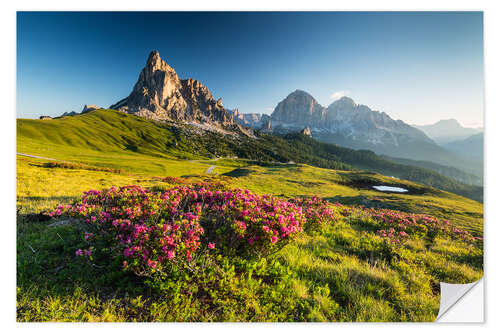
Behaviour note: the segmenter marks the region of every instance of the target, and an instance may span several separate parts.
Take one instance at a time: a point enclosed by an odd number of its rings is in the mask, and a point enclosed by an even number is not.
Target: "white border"
[[[498,32],[500,32],[500,17],[496,1],[443,1],[433,0],[407,1],[387,0],[367,1],[339,1],[333,2],[309,0],[267,1],[258,0],[243,2],[213,0],[209,1],[139,1],[123,0],[117,3],[100,0],[74,1],[53,0],[37,1],[7,1],[2,2],[0,33],[2,37],[3,50],[0,54],[2,103],[2,113],[1,130],[3,163],[1,163],[3,176],[1,198],[3,237],[1,244],[3,273],[2,278],[2,299],[0,311],[2,318],[2,326],[7,331],[13,328],[24,330],[43,329],[54,331],[71,329],[76,331],[93,330],[128,330],[143,329],[163,331],[167,330],[202,330],[206,332],[219,332],[223,330],[235,330],[249,332],[255,330],[273,331],[277,329],[296,330],[339,330],[368,329],[376,331],[395,331],[440,330],[450,328],[457,332],[491,328],[499,324],[498,308],[493,305],[500,295],[497,283],[485,278],[486,306],[486,325],[422,324],[307,324],[218,324],[211,325],[205,324],[110,324],[100,325],[76,324],[19,324],[15,322],[15,200],[15,125],[16,31],[15,14],[16,10],[151,10],[330,10],[363,10],[367,11],[422,10],[485,10],[485,104],[487,111],[485,115],[486,168],[485,213],[485,274],[492,277],[498,275],[498,251],[500,242],[495,239],[500,236],[500,218],[495,195],[498,191],[495,187],[499,185],[498,148],[495,144],[500,143],[499,118],[499,60]]]

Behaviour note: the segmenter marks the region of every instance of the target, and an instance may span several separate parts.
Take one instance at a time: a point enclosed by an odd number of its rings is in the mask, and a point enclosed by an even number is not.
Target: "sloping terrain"
[[[121,169],[107,170],[95,164],[62,163],[20,156],[17,163],[17,277],[17,321],[434,321],[439,309],[439,282],[466,283],[475,281],[482,276],[482,247],[443,235],[430,239],[415,234],[400,245],[387,242],[376,233],[376,221],[363,215],[364,209],[374,208],[376,212],[391,209],[395,212],[426,214],[450,221],[454,226],[468,230],[474,235],[482,235],[482,204],[459,196],[410,182],[366,172],[323,169],[300,164],[290,165],[277,163],[260,166],[241,160],[222,159],[207,162],[216,164],[219,175],[207,175],[204,171],[208,165],[198,161],[177,161],[177,166],[164,168],[162,177],[131,172],[136,168],[117,155],[111,164]],[[221,259],[218,272],[200,270],[186,282],[172,276],[174,288],[164,283],[158,287],[124,271],[119,263],[109,263],[98,257],[89,263],[74,254],[85,243],[79,225],[50,226],[56,221],[45,214],[59,206],[78,202],[83,191],[104,189],[114,186],[137,185],[152,191],[162,191],[178,184],[182,185],[198,181],[227,183],[231,188],[243,187],[262,194],[271,194],[284,199],[318,194],[343,214],[330,221],[320,231],[303,233],[274,256],[256,262],[243,260],[228,262]],[[374,183],[405,187],[411,191],[407,194],[382,193],[371,188]],[[342,208],[333,202],[345,204]]]
[[[390,162],[369,151],[358,151],[318,142],[307,136],[296,133],[279,136],[258,134],[253,137],[240,133],[222,133],[176,123],[160,123],[112,110],[95,110],[87,113],[48,120],[18,119],[17,152],[51,159],[17,156],[17,321],[433,321],[438,314],[440,296],[439,282],[468,283],[481,278],[483,269],[483,206],[480,202],[401,178],[405,176],[452,186],[458,183],[430,171]],[[177,186],[185,190],[201,182],[203,187],[218,186],[228,195],[243,193],[250,198],[267,198],[271,195],[288,208],[290,203],[307,202],[311,196],[320,196],[323,207],[328,207],[316,229],[306,229],[279,247],[279,251],[264,257],[229,256],[218,242],[209,243],[204,239],[194,261],[183,263],[182,258],[171,262],[179,267],[187,267],[181,274],[168,270],[139,275],[127,270],[127,259],[121,251],[110,256],[107,251],[121,245],[103,246],[98,241],[87,249],[101,222],[92,227],[67,217],[55,218],[48,215],[70,205],[82,204],[81,192],[93,190],[87,193],[125,186],[162,194]],[[376,184],[407,189],[406,193],[389,193],[375,190]],[[316,221],[311,208],[304,208],[307,224]],[[124,212],[140,211],[121,200]]]
[[[136,172],[151,171],[163,172],[165,164],[174,163],[178,160],[210,159],[216,157],[235,157],[252,160],[248,163],[278,162],[283,163],[303,163],[324,168],[343,170],[359,169],[378,172],[386,175],[410,180],[452,192],[481,201],[483,188],[464,184],[424,168],[401,165],[387,160],[369,151],[348,149],[331,144],[321,143],[303,135],[293,133],[282,136],[269,135],[256,133],[254,137],[235,132],[226,134],[215,131],[206,131],[199,127],[175,122],[161,123],[113,110],[101,110],[49,120],[17,119],[17,152],[69,161],[91,161],[105,167],[115,167],[117,158],[127,160]]]

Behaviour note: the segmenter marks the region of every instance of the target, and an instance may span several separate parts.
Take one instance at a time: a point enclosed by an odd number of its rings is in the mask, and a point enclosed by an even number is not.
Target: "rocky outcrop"
[[[73,116],[78,114],[77,112],[73,111],[69,112],[64,112],[61,116],[61,117],[68,116]]]
[[[154,51],[149,55],[146,65],[141,72],[138,80],[129,96],[109,107],[111,108],[155,120],[166,120],[184,122],[190,122],[223,126],[234,124],[233,116],[224,109],[222,99],[215,100],[208,88],[198,81],[193,79],[181,80],[173,68],[161,59],[158,51]]]
[[[305,136],[306,136],[313,138],[312,137],[311,131],[309,126],[306,126],[301,132],[300,130],[300,134],[301,134]]]
[[[267,119],[263,124],[260,130],[265,133],[271,133],[272,131],[272,127],[271,120],[269,119]]]
[[[102,109],[101,107],[94,105],[90,104],[90,105],[85,104],[87,105],[84,105],[84,108],[83,108],[81,113],[84,113],[100,109]]]
[[[249,127],[255,129],[261,129],[265,126],[270,119],[270,115],[259,113],[242,113],[237,109],[232,110],[226,110],[232,114],[235,122],[243,126]]]

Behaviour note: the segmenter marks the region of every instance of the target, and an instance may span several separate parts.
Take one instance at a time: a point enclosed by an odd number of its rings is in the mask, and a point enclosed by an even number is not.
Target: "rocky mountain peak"
[[[325,113],[325,108],[320,105],[309,93],[301,90],[295,90],[276,106],[271,116],[272,121],[278,123],[290,124],[299,123],[310,124],[314,126],[321,123]]]
[[[129,96],[109,107],[110,108],[156,120],[167,120],[183,122],[190,122],[222,126],[234,124],[232,115],[225,111],[221,99],[216,100],[207,87],[197,80],[189,78],[184,80],[180,79],[174,69],[161,58],[158,51],[152,51],[149,55],[145,65],[140,74],[138,80]]]
[[[346,96],[344,96],[339,99],[335,101],[329,105],[328,109],[354,109],[357,105],[354,101],[354,100]]]
[[[148,70],[153,72],[158,70],[161,71],[172,72],[176,74],[174,69],[167,64],[163,59],[162,60],[158,51],[152,51],[148,57],[146,64],[145,69],[147,68]]]
[[[163,61],[160,56],[159,52],[157,50],[153,50],[149,55],[147,62],[149,64],[155,64]]]

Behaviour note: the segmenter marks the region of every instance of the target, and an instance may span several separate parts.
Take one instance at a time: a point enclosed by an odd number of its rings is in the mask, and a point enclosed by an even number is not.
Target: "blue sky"
[[[346,94],[358,102],[412,124],[427,124],[443,119],[455,118],[465,126],[482,126],[484,90],[483,57],[483,17],[481,12],[430,13],[338,12],[285,12],[235,12],[216,13],[178,12],[135,13],[129,12],[52,13],[20,12],[17,16],[17,117],[36,118],[42,114],[55,116],[67,111],[80,111],[85,103],[106,107],[129,95],[151,50],[158,50],[162,58],[174,68],[181,78],[195,78],[205,84],[216,98],[222,97],[224,106],[246,112],[271,113],[278,102],[296,89],[308,91],[323,105],[327,106],[337,97]]]

